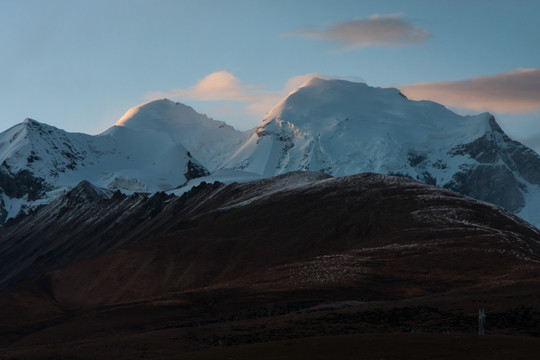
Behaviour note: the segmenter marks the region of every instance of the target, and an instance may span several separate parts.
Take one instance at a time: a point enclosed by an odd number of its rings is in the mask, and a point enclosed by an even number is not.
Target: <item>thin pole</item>
[[[485,335],[485,329],[484,331],[485,321],[485,309],[479,309],[478,316],[478,334],[481,335]]]

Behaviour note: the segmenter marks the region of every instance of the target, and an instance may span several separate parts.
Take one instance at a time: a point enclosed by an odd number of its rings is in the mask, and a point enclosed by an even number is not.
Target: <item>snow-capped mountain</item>
[[[211,119],[205,115],[197,113],[194,109],[181,103],[171,101],[167,99],[163,99],[145,103],[129,110],[115,125],[147,133],[167,133],[174,142],[183,144],[208,170],[213,171],[225,162],[249,136],[251,132],[240,132],[224,122]]]
[[[209,174],[207,170],[197,161],[181,143],[174,141],[167,133],[140,131],[118,126],[113,126],[102,134],[94,136],[77,133],[69,133],[51,126],[28,119],[0,134],[0,224],[8,217],[14,216],[30,204],[46,203],[84,179],[98,186],[114,190],[118,189],[130,192],[152,192],[169,190],[184,184],[190,179]]]
[[[275,106],[265,117],[252,135],[224,166],[254,172],[268,177],[296,170],[319,171],[338,176],[367,172],[404,175],[429,183],[452,189],[501,206],[516,213],[535,224],[540,225],[540,157],[533,151],[505,135],[490,113],[473,116],[461,116],[436,103],[428,101],[409,101],[399,90],[392,88],[374,88],[362,83],[356,83],[340,80],[324,80],[315,78],[310,80]]]
[[[492,115],[460,116],[441,105],[430,101],[409,101],[398,89],[370,87],[366,84],[337,80],[323,80],[315,78],[307,82],[275,106],[253,132],[241,132],[222,122],[214,120],[196,112],[191,107],[165,99],[145,103],[131,109],[107,131],[95,136],[67,132],[29,119],[0,134],[0,224],[7,218],[15,216],[22,209],[49,202],[84,179],[101,188],[130,192],[152,192],[172,190],[187,184],[183,189],[173,191],[178,195],[203,181],[242,182],[294,171],[316,171],[338,176],[370,172],[408,176],[426,183],[445,187],[501,206],[540,226],[540,157],[533,151],[505,135]]]

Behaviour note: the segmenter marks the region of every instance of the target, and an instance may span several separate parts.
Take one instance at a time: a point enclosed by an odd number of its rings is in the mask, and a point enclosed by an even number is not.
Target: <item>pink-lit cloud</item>
[[[387,15],[375,14],[365,18],[358,18],[351,20],[337,22],[324,26],[317,26],[300,29],[289,33],[288,35],[292,35],[301,36],[312,39],[332,42],[341,44],[345,50],[350,50],[359,49],[371,46],[380,46],[397,47],[414,45],[426,41],[430,36],[429,32],[413,25],[405,19],[402,14],[391,14]]]
[[[161,98],[173,98],[183,100],[212,101],[230,101],[243,103],[245,107],[245,112],[250,115],[262,116],[269,111],[284,97],[310,79],[314,77],[330,78],[318,73],[311,73],[294,77],[287,80],[283,88],[275,91],[268,90],[263,86],[243,83],[241,80],[229,72],[225,71],[220,71],[209,74],[192,87],[185,89],[175,89],[168,92],[155,92],[146,95],[149,100]]]
[[[181,98],[207,101],[218,101],[222,100],[241,101],[255,101],[261,96],[265,96],[266,92],[262,90],[260,86],[250,85],[243,84],[237,77],[230,73],[225,71],[220,71],[209,74],[192,87],[187,89],[175,89],[168,92],[158,92],[149,94],[148,97],[153,98],[172,97],[170,98],[181,97]]]
[[[520,69],[506,73],[488,76],[481,76],[459,81],[446,81],[426,83],[419,83],[398,88],[409,98],[415,100],[432,100],[448,106],[457,107],[481,111],[489,111],[497,113],[530,113],[540,110],[540,67],[530,69]]]

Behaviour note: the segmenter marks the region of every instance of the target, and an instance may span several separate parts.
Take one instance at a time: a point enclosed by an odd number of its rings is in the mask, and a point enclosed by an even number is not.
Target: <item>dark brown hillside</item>
[[[278,285],[283,291],[304,288],[365,286],[371,288],[379,281],[414,281],[414,285],[378,289],[362,296],[368,300],[426,294],[510,278],[518,278],[536,266],[539,260],[540,236],[537,230],[499,208],[467,198],[448,191],[400,178],[387,178],[379,175],[367,174],[358,176],[317,181],[313,184],[260,197],[254,196],[243,206],[235,205],[234,194],[238,197],[251,193],[250,184],[229,186],[217,192],[211,200],[196,203],[196,214],[187,221],[178,216],[181,228],[161,235],[152,233],[147,239],[50,276],[57,299],[73,306],[104,305],[136,300],[171,291],[180,291],[200,287],[221,287],[240,286],[264,291],[266,285],[273,292]],[[156,215],[155,221],[166,217],[171,229],[173,218],[166,209]],[[180,214],[193,214],[193,205],[187,205]],[[78,290],[74,295],[70,289],[75,283]],[[273,181],[291,181],[285,177]]]
[[[73,356],[83,358],[162,357],[214,347],[348,334],[424,332],[429,333],[476,333],[478,308],[487,308],[490,333],[539,336],[540,316],[540,234],[538,230],[502,209],[440,188],[429,186],[405,178],[368,174],[337,178],[311,173],[295,173],[248,184],[203,184],[181,198],[160,195],[144,200],[138,197],[99,199],[92,205],[103,211],[112,203],[131,203],[130,210],[107,220],[104,216],[92,224],[116,223],[105,232],[118,242],[96,256],[86,255],[87,261],[79,261],[24,284],[0,297],[2,356]],[[96,244],[95,233],[82,226],[73,230],[72,237],[86,239],[86,244]]]
[[[204,213],[223,206],[255,197],[272,190],[277,182],[269,180],[264,180],[254,183],[230,186],[223,193],[224,184],[204,184],[191,190],[181,198],[160,193],[150,196],[139,194],[127,196],[117,192],[113,194],[95,187],[87,182],[82,182],[64,196],[45,206],[40,207],[29,215],[10,220],[6,225],[0,228],[0,290],[15,286],[22,281],[38,277],[43,274],[91,258],[116,247],[190,226],[191,218],[197,214]],[[297,181],[301,184],[307,184],[329,176],[313,173],[304,173]]]

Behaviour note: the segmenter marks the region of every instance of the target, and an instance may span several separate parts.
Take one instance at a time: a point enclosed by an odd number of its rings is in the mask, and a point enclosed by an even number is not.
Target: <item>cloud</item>
[[[311,73],[294,77],[287,80],[284,86],[281,90],[274,91],[266,90],[264,86],[258,85],[246,84],[232,74],[226,71],[220,71],[209,74],[201,80],[195,85],[187,89],[174,89],[168,92],[155,92],[147,94],[147,98],[150,100],[162,98],[178,98],[182,100],[211,101],[230,101],[243,103],[245,106],[245,112],[250,115],[262,116],[286,96],[311,78],[316,77],[328,79],[337,77],[330,77],[317,73]],[[231,114],[232,107],[224,105],[219,105],[222,107],[214,107],[214,110],[224,109],[223,114]]]
[[[401,86],[400,89],[408,98],[416,100],[432,100],[448,106],[458,107],[480,111],[489,111],[497,113],[530,113],[540,110],[540,67],[531,69],[520,69],[506,73],[488,76],[482,76],[459,81],[447,81],[427,83],[419,83],[407,86]]]
[[[208,101],[218,101],[222,100],[239,101],[256,101],[260,96],[265,96],[265,92],[258,86],[243,84],[239,79],[229,72],[223,71],[219,71],[208,75],[191,88],[187,89],[175,89],[168,92],[157,92],[149,94],[148,97],[155,98],[172,97],[170,98],[178,97],[197,100]]]
[[[295,30],[287,35],[300,36],[312,39],[338,43],[343,45],[345,50],[350,50],[359,49],[371,46],[380,46],[397,47],[413,45],[421,43],[427,40],[431,36],[429,32],[413,25],[409,22],[405,20],[402,14],[395,14],[385,15],[375,14],[365,18],[359,18],[351,20],[337,22],[321,27],[312,27]]]

